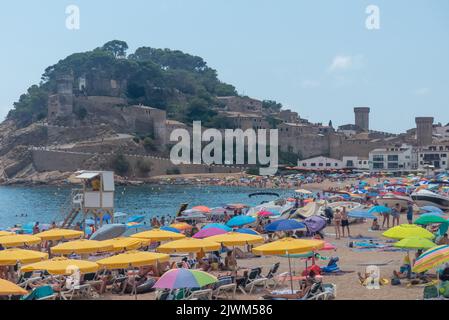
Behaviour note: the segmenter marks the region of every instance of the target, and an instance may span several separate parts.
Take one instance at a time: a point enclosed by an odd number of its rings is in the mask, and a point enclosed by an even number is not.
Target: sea
[[[121,212],[131,215],[146,215],[146,222],[155,216],[174,217],[182,204],[187,203],[191,207],[199,205],[204,205],[212,208],[225,206],[226,204],[241,203],[254,206],[266,201],[272,201],[278,196],[259,196],[249,197],[249,195],[258,192],[276,192],[282,197],[294,196],[294,190],[271,190],[248,187],[213,186],[171,185],[146,185],[144,186],[120,186],[116,188],[115,199],[115,212]],[[0,186],[0,229],[6,229],[15,225],[25,225],[37,222],[45,224],[62,221],[70,208],[70,201],[71,187],[37,186]]]

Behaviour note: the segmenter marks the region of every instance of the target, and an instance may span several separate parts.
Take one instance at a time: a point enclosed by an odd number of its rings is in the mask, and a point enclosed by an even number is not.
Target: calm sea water
[[[188,203],[190,207],[198,205],[205,205],[211,207],[219,207],[231,203],[243,203],[253,206],[265,201],[273,200],[277,197],[269,196],[260,196],[249,198],[248,195],[255,192],[268,190],[240,187],[196,186],[140,186],[138,187],[118,187],[116,191],[115,204],[117,212],[124,212],[131,215],[138,214],[144,214],[148,217],[167,215],[174,216],[182,203]],[[63,212],[67,212],[71,188],[67,187],[0,187],[0,228],[6,228],[18,224],[22,225],[36,221],[44,224],[63,220]],[[293,191],[283,190],[276,190],[282,197],[293,195]],[[25,213],[27,217],[20,217]]]

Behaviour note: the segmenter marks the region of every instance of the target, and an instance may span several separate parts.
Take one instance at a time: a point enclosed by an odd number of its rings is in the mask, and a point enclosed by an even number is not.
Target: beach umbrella
[[[293,219],[281,219],[283,220],[278,220],[271,223],[266,226],[265,229],[268,232],[289,231],[291,231],[301,229],[305,229],[306,225],[305,224]]]
[[[143,232],[132,235],[130,236],[133,238],[143,239],[152,241],[153,242],[169,241],[181,239],[185,238],[185,235],[178,233],[163,230],[159,229],[154,229],[152,230]]]
[[[219,282],[217,278],[205,272],[200,271],[181,268],[179,269],[174,269],[167,272],[159,279],[153,287],[159,289],[168,289],[175,290],[173,289],[196,288],[201,288],[214,283]]]
[[[363,219],[376,219],[377,217],[372,213],[366,210],[353,210],[348,213],[348,216],[352,218]]]
[[[414,223],[418,225],[424,225],[442,223],[448,223],[448,221],[444,218],[440,216],[434,215],[428,215],[426,216],[420,216]]]
[[[264,238],[262,236],[258,235],[253,235],[241,233],[231,232],[232,233],[228,233],[214,236],[208,238],[207,240],[215,242],[220,243],[225,246],[240,246],[252,244],[260,243],[264,242]]]
[[[180,230],[177,229],[172,227],[166,226],[164,226],[160,228],[160,230],[173,232],[176,233],[180,233]]]
[[[0,231],[0,237],[6,236],[10,236],[15,234],[14,233],[6,231]]]
[[[213,223],[205,225],[202,229],[215,228],[217,228],[222,229],[228,232],[232,231],[232,228],[228,227],[227,225],[216,223]]]
[[[414,250],[423,249],[427,249],[432,248],[436,246],[436,244],[428,239],[424,238],[416,237],[409,237],[401,240],[394,244],[394,247],[406,249],[416,249]]]
[[[441,213],[437,212],[426,212],[428,213],[424,213],[420,215],[420,217],[424,217],[433,216],[441,217],[445,216]]]
[[[186,223],[182,223],[184,222],[180,223],[171,224],[170,227],[177,229],[181,231],[189,230],[193,228],[192,226]]]
[[[127,238],[124,237],[120,238],[115,238],[115,239],[100,241],[104,244],[113,246],[110,252],[115,252],[128,251],[138,249],[143,246],[142,245],[143,240],[140,240],[136,238]]]
[[[290,254],[304,254],[309,252],[318,250],[324,247],[325,243],[324,241],[314,240],[297,239],[291,238],[284,238],[277,241],[262,245],[252,249],[252,253],[260,255],[287,255],[289,263],[289,272],[291,276],[292,275]],[[293,280],[290,275],[291,284],[291,290],[293,294]]]
[[[206,206],[197,206],[192,208],[192,211],[195,211],[205,213],[211,213],[211,209]]]
[[[385,237],[393,239],[400,240],[411,237],[417,237],[429,239],[433,239],[435,237],[432,233],[425,229],[417,225],[411,224],[404,224],[389,229],[382,234]]]
[[[427,212],[435,212],[443,214],[443,210],[435,206],[425,206],[421,207],[421,209]]]
[[[59,244],[51,248],[51,253],[58,255],[83,254],[91,254],[101,252],[110,252],[114,250],[112,245],[101,241],[93,240],[89,240],[81,239],[83,240],[78,240]]]
[[[96,262],[100,267],[102,269],[107,269],[111,270],[115,269],[119,269],[136,268],[144,266],[154,265],[158,263],[169,261],[170,257],[169,255],[165,254],[151,252],[137,251],[128,252],[110,257],[96,261]]]
[[[18,249],[14,248],[15,249],[9,249],[0,251],[0,266],[12,266],[18,264],[16,263],[25,264],[32,263],[48,259],[48,255],[49,254],[37,251],[29,250]]]
[[[30,235],[21,235],[17,234],[17,235],[6,236],[0,237],[0,245],[4,246],[5,247],[18,247],[35,245],[41,243],[42,240],[38,237]]]
[[[66,229],[53,229],[39,233],[35,235],[45,241],[53,240],[57,241],[58,240],[68,240],[73,239],[80,238],[85,234],[81,231],[72,230]]]
[[[391,209],[385,206],[373,206],[368,212],[373,214],[376,213],[381,213],[379,214],[387,213],[391,213]]]
[[[187,239],[178,240],[167,243],[160,246],[157,249],[158,252],[167,253],[194,253],[205,252],[218,251],[221,247],[219,243],[213,242],[205,239],[185,238]]]
[[[328,242],[324,242],[326,243],[324,244],[323,248],[319,249],[321,251],[332,251],[337,249],[338,248],[334,245]]]
[[[227,222],[226,225],[230,227],[238,227],[251,224],[255,222],[257,220],[253,217],[249,216],[245,216],[241,215],[242,216],[238,216],[234,217]]]
[[[228,232],[224,230],[219,228],[206,228],[208,229],[203,229],[196,233],[193,237],[194,238],[198,239],[202,239],[218,235],[227,233]]]
[[[130,222],[139,223],[143,222],[146,216],[144,215],[137,215],[133,216],[127,219],[127,222],[130,223]]]
[[[318,232],[325,228],[327,224],[326,220],[323,218],[319,216],[313,216],[304,220],[304,224],[305,224],[309,232],[313,233]]]
[[[260,217],[268,217],[278,215],[278,213],[274,213],[269,211],[261,211],[256,214]]]
[[[254,235],[258,235],[260,234],[256,231],[252,229],[244,228],[240,228],[242,229],[236,229],[235,232],[237,233],[241,233]]]
[[[18,296],[25,295],[28,293],[26,290],[11,282],[3,279],[0,279],[0,296],[10,296],[10,295],[14,296]]]
[[[416,261],[414,265],[412,270],[417,273],[421,273],[436,267],[444,263],[449,261],[449,245],[443,245],[441,246],[437,246],[430,249],[424,252]]]
[[[22,266],[21,270],[22,272],[45,271],[53,275],[70,275],[77,271],[84,274],[89,273],[94,273],[99,270],[99,266],[97,263],[90,261],[67,259],[62,257],[58,257],[53,259]]]

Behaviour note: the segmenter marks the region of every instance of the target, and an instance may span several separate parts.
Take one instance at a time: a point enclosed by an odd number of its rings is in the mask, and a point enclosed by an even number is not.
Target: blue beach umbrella
[[[434,216],[443,217],[443,214],[438,212],[426,212],[428,213],[421,214],[420,217],[425,217]]]
[[[210,223],[212,224],[208,224],[201,229],[216,228],[218,228],[229,232],[233,229],[228,226],[223,224],[217,223]]]
[[[391,213],[391,209],[387,207],[383,206],[375,206],[373,207],[367,212],[372,213]]]
[[[180,233],[180,230],[177,229],[172,227],[166,226],[164,226],[159,229],[161,230],[168,231],[178,233]]]
[[[423,206],[421,209],[428,212],[435,212],[443,214],[443,210],[437,207],[433,206]]]
[[[238,216],[234,217],[227,222],[226,225],[230,227],[238,227],[254,223],[256,220],[256,218],[249,216]]]
[[[236,233],[248,234],[253,235],[259,235],[259,233],[254,230],[245,228],[243,228],[235,230]]]
[[[286,231],[291,231],[301,229],[305,229],[306,225],[305,224],[293,219],[281,219],[283,220],[278,220],[270,224],[265,227],[265,230],[269,232]]]

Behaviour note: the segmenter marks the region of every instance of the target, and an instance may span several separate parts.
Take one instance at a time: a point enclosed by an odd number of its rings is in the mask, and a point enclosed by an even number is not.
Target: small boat
[[[377,203],[378,201],[379,205],[388,206],[389,208],[393,208],[396,204],[399,204],[403,210],[406,210],[409,202],[413,202],[413,200],[411,197],[404,195],[399,195],[392,193],[387,193],[387,194],[380,196],[377,199]]]
[[[411,195],[411,198],[416,202],[418,206],[422,207],[425,206],[435,206],[443,210],[449,210],[449,197],[438,194],[428,190],[419,190]]]

